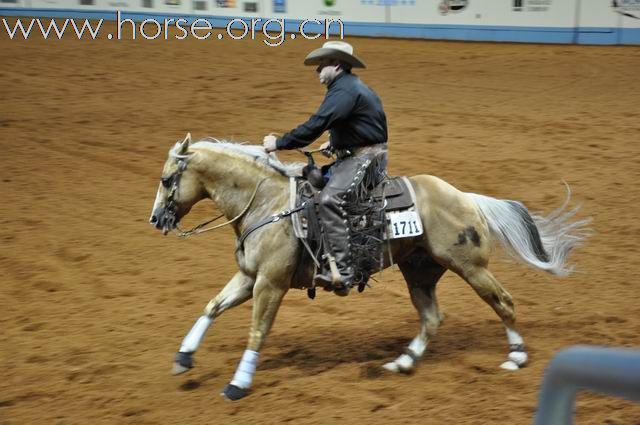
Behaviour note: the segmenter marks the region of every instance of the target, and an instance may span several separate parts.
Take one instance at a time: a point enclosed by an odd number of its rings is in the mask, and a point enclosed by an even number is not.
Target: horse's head
[[[179,221],[189,212],[193,205],[205,197],[206,193],[203,185],[199,179],[197,173],[188,165],[194,154],[188,151],[191,137],[188,133],[183,142],[179,142],[170,150],[168,158],[164,165],[160,183],[149,222],[165,234],[176,228]]]

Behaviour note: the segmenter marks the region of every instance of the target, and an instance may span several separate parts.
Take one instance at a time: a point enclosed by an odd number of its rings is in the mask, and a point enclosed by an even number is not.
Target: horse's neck
[[[206,152],[207,156],[200,167],[205,188],[212,200],[228,220],[235,218],[251,203],[250,207],[239,223],[246,223],[241,226],[240,230],[253,221],[274,213],[286,207],[286,196],[287,180],[280,175],[269,169],[264,168],[232,153]],[[252,202],[254,192],[255,196]]]

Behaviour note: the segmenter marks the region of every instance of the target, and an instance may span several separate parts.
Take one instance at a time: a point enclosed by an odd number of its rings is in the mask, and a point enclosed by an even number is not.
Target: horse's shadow
[[[395,353],[401,352],[403,347],[410,341],[405,337],[394,337],[391,339],[379,340],[371,344],[370,340],[365,343],[358,343],[356,338],[348,341],[332,339],[325,340],[325,344],[319,343],[317,339],[311,339],[307,341],[296,340],[282,345],[288,348],[273,357],[264,359],[259,366],[260,370],[271,370],[291,367],[303,370],[307,374],[313,375],[327,371],[343,364],[351,363],[362,364],[376,361],[381,362],[386,359],[391,359]],[[287,338],[282,338],[281,342],[286,342]]]
[[[299,369],[307,375],[319,374],[345,364],[361,365],[364,377],[373,378],[380,376],[382,372],[381,365],[394,359],[403,352],[412,338],[405,326],[389,325],[382,328],[378,326],[375,330],[367,329],[365,333],[352,332],[348,334],[326,331],[312,337],[302,338],[282,335],[272,338],[270,346],[285,348],[277,354],[264,356],[258,368],[264,371],[285,368]],[[505,342],[502,328],[498,320],[487,320],[481,323],[467,324],[448,319],[449,325],[431,341],[422,361],[429,363],[438,363],[444,361],[453,361],[470,353],[495,353],[496,360],[501,358]]]
[[[179,387],[182,391],[190,391],[198,389],[202,384],[215,379],[220,376],[220,373],[214,371],[212,372],[205,373],[196,378],[189,379],[182,383]]]

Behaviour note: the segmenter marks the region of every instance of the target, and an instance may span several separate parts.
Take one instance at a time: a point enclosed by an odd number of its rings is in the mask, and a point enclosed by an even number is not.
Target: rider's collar
[[[343,71],[338,74],[333,80],[330,84],[327,85],[327,89],[329,89],[338,81],[346,75],[348,74],[350,75],[349,73],[343,70]]]

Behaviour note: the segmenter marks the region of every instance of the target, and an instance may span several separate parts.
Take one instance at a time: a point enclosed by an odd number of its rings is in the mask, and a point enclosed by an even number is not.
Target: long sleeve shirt
[[[334,149],[345,149],[372,145],[387,142],[387,122],[380,98],[355,75],[343,71],[328,86],[326,95],[318,110],[304,123],[279,138],[276,143],[278,149],[293,149],[307,146],[317,139],[324,131],[329,130],[331,145]]]

